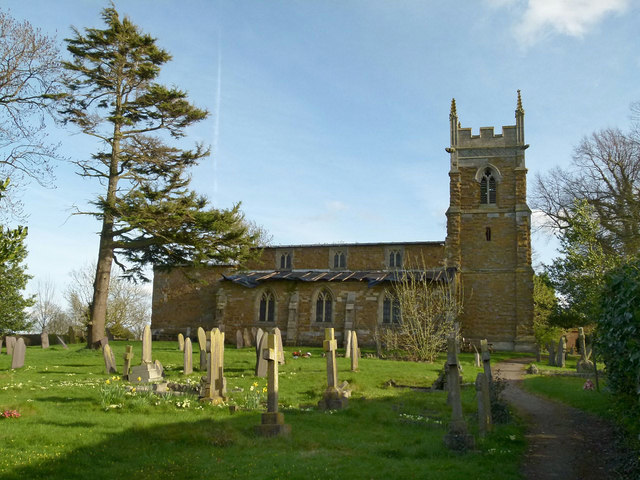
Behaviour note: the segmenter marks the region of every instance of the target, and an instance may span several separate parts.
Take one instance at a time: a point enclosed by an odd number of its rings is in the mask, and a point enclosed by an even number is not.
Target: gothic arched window
[[[481,204],[496,204],[496,181],[495,177],[491,168],[486,168],[483,174],[480,184],[481,195],[480,200]]]
[[[383,306],[383,311],[382,324],[399,324],[401,319],[400,308],[400,304],[397,298],[388,294],[384,297]]]
[[[286,252],[281,254],[280,259],[280,269],[286,270],[290,270],[292,267],[291,254],[288,252]]]
[[[275,322],[275,297],[272,291],[267,290],[262,293],[260,301],[259,308],[259,322]]]
[[[392,268],[397,268],[402,267],[402,254],[400,250],[390,250],[389,253],[389,267]]]
[[[316,307],[315,312],[316,322],[332,322],[332,303],[333,299],[331,293],[326,289],[322,289],[318,294],[316,301]]]
[[[342,251],[339,251],[335,252],[334,257],[333,268],[346,268],[346,256],[344,252]]]

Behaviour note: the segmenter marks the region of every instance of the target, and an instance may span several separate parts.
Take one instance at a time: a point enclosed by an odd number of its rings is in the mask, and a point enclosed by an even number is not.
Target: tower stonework
[[[471,128],[461,128],[454,99],[451,104],[450,121],[450,147],[446,149],[450,156],[450,205],[447,211],[447,235],[445,243],[446,266],[456,268],[464,297],[463,312],[461,320],[462,336],[474,342],[486,337],[495,349],[528,351],[533,349],[533,270],[531,264],[531,247],[530,234],[531,212],[526,202],[526,181],[525,150],[529,147],[524,142],[524,111],[518,90],[515,126],[502,126],[502,134],[494,134],[494,127],[481,127],[479,135],[472,135]]]

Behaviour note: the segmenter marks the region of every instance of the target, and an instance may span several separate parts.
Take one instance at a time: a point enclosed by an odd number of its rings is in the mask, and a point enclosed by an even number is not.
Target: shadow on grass
[[[87,402],[91,403],[95,402],[95,398],[90,396],[76,397],[49,396],[47,397],[38,397],[38,402],[64,403],[66,404],[73,403],[87,403]]]

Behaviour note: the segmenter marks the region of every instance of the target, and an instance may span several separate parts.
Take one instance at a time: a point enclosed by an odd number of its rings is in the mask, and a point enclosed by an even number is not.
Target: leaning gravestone
[[[6,336],[7,355],[13,355],[13,351],[17,341],[16,337],[10,336]]]
[[[11,369],[15,369],[22,368],[24,365],[26,349],[25,342],[24,344],[24,339],[20,337],[15,343],[12,353],[12,360]]]
[[[105,344],[103,348],[103,357],[104,357],[106,373],[109,374],[113,373],[117,373],[117,371],[114,354],[109,344]]]
[[[284,415],[278,411],[278,394],[279,390],[278,379],[278,368],[280,355],[278,351],[277,334],[271,333],[266,335],[267,339],[267,348],[262,351],[262,356],[268,361],[268,368],[267,383],[268,387],[267,406],[267,412],[262,414],[261,419],[261,424],[255,427],[256,433],[263,436],[289,435],[291,429],[290,425],[284,423]]]
[[[255,375],[261,378],[265,378],[267,375],[268,362],[261,353],[267,348],[268,334],[264,333],[265,334],[259,335],[260,341],[259,345],[257,348],[256,360]],[[261,330],[258,331],[261,332]]]
[[[285,364],[284,350],[283,347],[282,337],[280,329],[277,327],[273,329],[273,333],[276,337],[276,340],[278,344],[278,362],[281,364]]]
[[[351,371],[358,371],[359,365],[359,355],[360,357],[359,351],[357,335],[355,330],[351,332],[351,342],[350,348],[351,350],[350,354],[351,362]]]
[[[202,327],[198,327],[197,332],[199,347],[200,351],[199,370],[202,371],[206,370],[207,366],[207,362],[206,345],[207,343],[205,331]]]
[[[185,342],[184,335],[181,333],[179,333],[178,336],[178,341],[179,351],[184,351],[184,346]]]
[[[42,334],[41,332],[41,345],[42,349],[48,349],[49,347],[49,338],[48,333],[43,332]]]
[[[183,368],[183,373],[186,375],[193,373],[192,356],[192,344],[191,340],[188,336],[185,341],[184,349]]]
[[[452,408],[452,416],[448,432],[444,438],[444,442],[447,447],[453,450],[463,451],[474,447],[474,440],[473,436],[467,433],[467,427],[463,416],[461,399],[460,380],[459,365],[457,355],[458,348],[457,339],[454,335],[448,338],[447,377],[447,386],[449,394],[449,403]]]
[[[236,332],[236,345],[237,349],[242,349],[244,346],[244,340],[242,331],[239,328]]]
[[[60,335],[56,335],[56,337],[58,341],[63,347],[64,349],[68,349],[68,347]]]

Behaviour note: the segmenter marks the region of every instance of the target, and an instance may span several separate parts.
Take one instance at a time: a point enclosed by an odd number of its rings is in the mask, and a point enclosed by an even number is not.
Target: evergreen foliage
[[[537,344],[544,347],[549,341],[554,341],[560,336],[561,332],[559,328],[552,323],[552,318],[558,307],[558,300],[555,294],[555,290],[547,274],[543,273],[534,275],[533,282],[534,288],[533,292],[534,308],[534,318],[533,322],[534,334]]]
[[[169,53],[157,46],[155,38],[143,33],[127,18],[121,18],[113,6],[102,11],[105,29],[87,28],[83,33],[75,28],[73,37],[66,40],[72,60],[63,64],[69,75],[65,80],[67,92],[61,113],[65,121],[79,127],[81,131],[100,140],[105,147],[90,159],[75,161],[81,175],[99,180],[107,190],[93,202],[97,210],[81,213],[93,215],[102,222],[98,260],[90,316],[93,326],[91,343],[95,344],[104,334],[106,307],[112,263],[118,264],[129,278],[145,280],[145,265],[164,265],[238,262],[249,256],[260,235],[246,222],[238,204],[229,209],[213,209],[206,198],[190,190],[187,170],[210,153],[202,144],[186,150],[167,144],[182,139],[186,127],[207,117],[207,112],[190,104],[184,91],[155,83],[162,66],[171,59]]]

